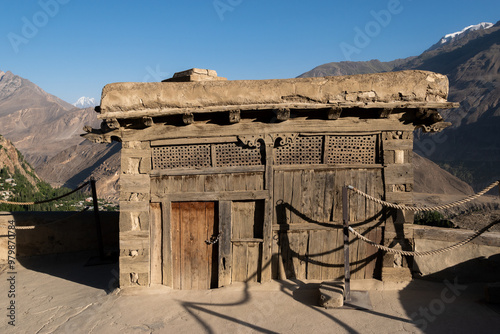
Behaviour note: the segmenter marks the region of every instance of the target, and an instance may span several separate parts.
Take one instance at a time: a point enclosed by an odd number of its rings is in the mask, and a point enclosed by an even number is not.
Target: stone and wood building
[[[425,132],[439,131],[448,125],[436,110],[457,107],[456,103],[447,102],[448,81],[445,76],[431,72],[413,71],[334,77],[229,81],[210,70],[191,69],[159,83],[115,83],[104,86],[100,107],[95,108],[103,122],[100,129],[87,128],[84,137],[95,142],[122,141],[120,187],[120,286],[161,284],[178,289],[209,289],[228,285],[234,282],[260,282],[288,278],[326,280],[343,278],[342,206],[341,194],[343,185],[351,185],[373,196],[395,203],[412,204],[413,171],[411,162],[414,130],[419,127]],[[381,244],[408,249],[412,248],[412,236],[403,227],[414,220],[410,214],[387,209],[360,196],[350,195],[351,225],[362,234]],[[408,272],[406,260],[383,255],[374,248],[351,237],[350,253],[352,278],[369,278]]]

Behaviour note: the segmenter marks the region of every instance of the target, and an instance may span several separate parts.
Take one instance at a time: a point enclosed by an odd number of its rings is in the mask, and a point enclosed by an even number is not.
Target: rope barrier
[[[384,206],[397,209],[416,212],[423,211],[436,211],[450,208],[467,203],[483,195],[496,186],[500,185],[500,181],[496,181],[476,194],[470,196],[462,200],[457,201],[442,205],[438,206],[430,207],[418,207],[403,205],[396,204],[388,202],[378,199],[363,192],[352,186],[346,186],[351,190],[368,199]]]
[[[40,201],[26,202],[14,202],[2,200],[0,200],[0,204],[22,205],[32,205],[45,203],[57,200],[65,197],[68,196],[81,189],[90,183],[91,182],[87,182],[73,190],[67,193],[57,197],[45,200]]]
[[[367,243],[379,249],[386,251],[390,253],[399,254],[407,256],[412,256],[416,257],[433,255],[443,253],[460,247],[468,243],[477,237],[485,232],[491,227],[499,223],[500,223],[500,219],[491,223],[485,227],[475,233],[469,237],[453,245],[439,249],[424,252],[408,251],[399,250],[380,245],[365,237],[351,227],[348,227],[349,231],[362,240]]]
[[[69,219],[79,215],[88,210],[91,207],[85,207],[84,209],[78,212],[67,217],[62,218],[54,221],[38,225],[24,226],[17,226],[16,224],[15,229],[18,230],[31,230],[36,228],[37,227],[45,226],[58,223]]]
[[[496,181],[481,191],[464,199],[446,204],[432,207],[419,207],[395,204],[378,199],[363,192],[350,185],[347,188],[368,199],[384,206],[397,209],[416,212],[427,211],[436,211],[450,208],[467,203],[483,195],[498,185],[500,185],[500,181]],[[422,252],[398,250],[378,244],[367,238],[349,226],[348,228],[350,232],[365,242],[381,250],[391,253],[399,254],[407,256],[412,256],[416,257],[421,256],[426,256],[438,254],[458,248],[468,243],[486,231],[491,227],[500,222],[500,220],[497,220],[488,225],[467,238],[453,245],[443,248],[435,250]]]

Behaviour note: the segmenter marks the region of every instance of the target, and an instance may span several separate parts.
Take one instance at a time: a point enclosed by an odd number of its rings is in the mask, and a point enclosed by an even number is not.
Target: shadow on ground
[[[403,307],[409,316],[420,330],[425,333],[492,333],[498,331],[500,324],[500,304],[490,303],[486,300],[486,287],[488,283],[500,282],[500,253],[487,258],[481,257],[475,258],[418,279],[414,279],[407,287],[400,291],[400,299]],[[480,317],[483,321],[477,321]]]
[[[95,252],[84,252],[46,255],[18,258],[19,263],[25,268],[52,276],[57,277],[80,284],[95,288],[105,290],[108,294],[118,286],[118,279],[119,275],[118,262],[95,265],[87,265],[90,261],[95,264],[98,253],[96,250]]]
[[[250,304],[252,300],[252,293],[249,289],[249,282],[251,278],[244,284],[243,297],[236,301],[231,303],[223,303],[181,302],[182,307],[203,327],[206,333],[216,333],[215,329],[211,325],[206,316],[217,318],[220,320],[228,321],[232,324],[246,327],[250,332],[265,333],[276,333],[275,331],[256,325],[259,321],[259,317],[266,317],[273,313],[279,312],[283,300],[274,300],[271,293],[268,299],[263,302],[259,303],[258,308],[248,321],[228,315],[226,311],[226,307],[234,307],[246,304]],[[323,318],[323,325],[327,328],[330,321],[334,328],[340,327],[344,332],[353,333],[362,333],[350,324],[339,316],[343,310],[339,309],[326,309],[319,306],[319,283],[309,283],[296,279],[282,281],[278,281],[279,285],[279,290],[285,295],[305,306],[315,314]],[[360,318],[368,314],[390,320],[400,321],[399,322],[413,324],[410,320],[381,312],[370,310],[358,310]]]

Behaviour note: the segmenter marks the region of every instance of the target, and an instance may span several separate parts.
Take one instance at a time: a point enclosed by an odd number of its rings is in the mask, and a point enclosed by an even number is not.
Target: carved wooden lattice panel
[[[326,149],[326,163],[331,164],[351,164],[355,163],[366,164],[376,164],[376,153],[377,135],[364,135],[362,136],[327,136]]]
[[[187,168],[196,168],[211,167],[211,152],[209,144],[203,144],[199,145],[187,145],[171,146],[153,147],[153,169]]]
[[[303,137],[298,137],[290,144],[282,146],[276,148],[276,164],[279,165],[308,164],[322,164],[323,136],[305,136]]]
[[[215,158],[215,167],[249,166],[253,166],[262,165],[262,155],[260,147],[252,148],[243,147],[235,143],[225,143],[221,144],[214,144]]]

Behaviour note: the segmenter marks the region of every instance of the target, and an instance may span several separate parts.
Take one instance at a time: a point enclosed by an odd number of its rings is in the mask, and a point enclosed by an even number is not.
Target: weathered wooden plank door
[[[209,289],[217,286],[217,280],[218,276],[217,269],[217,258],[217,244],[208,244],[204,241],[210,240],[212,236],[216,236],[218,232],[214,202],[172,202],[171,211],[172,253],[172,258],[173,288],[178,289]]]
[[[232,204],[232,213],[231,217],[232,229],[231,237],[232,247],[232,282],[261,282],[262,245],[263,241],[264,205],[264,201],[234,201]]]

